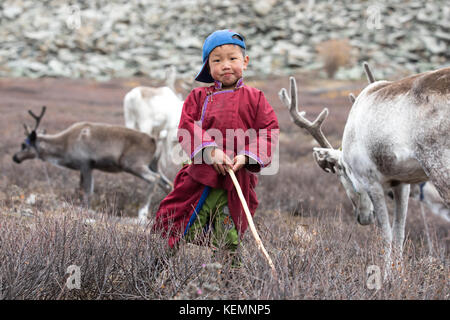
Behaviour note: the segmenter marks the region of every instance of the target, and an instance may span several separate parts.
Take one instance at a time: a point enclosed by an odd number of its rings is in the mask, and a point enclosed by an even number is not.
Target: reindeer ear
[[[328,148],[321,148],[315,147],[317,148],[313,148],[313,155],[318,165],[325,171],[331,173],[335,173],[335,166],[338,170],[340,168],[339,161],[341,157],[342,152],[339,150]]]
[[[349,99],[352,105],[353,105],[356,100],[356,99],[353,93],[349,93]]]

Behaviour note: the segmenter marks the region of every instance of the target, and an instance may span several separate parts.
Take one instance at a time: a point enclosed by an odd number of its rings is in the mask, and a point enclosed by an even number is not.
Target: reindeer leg
[[[423,137],[422,143],[418,145],[418,149],[416,152],[416,157],[426,174],[433,183],[448,208],[450,208],[450,141],[443,141],[440,145],[439,141],[439,137],[431,137],[435,139],[425,139],[428,137]],[[436,143],[429,143],[430,140]]]
[[[148,199],[144,206],[141,207],[138,212],[138,219],[139,221],[143,222],[147,221],[149,208],[151,204],[152,193],[150,190],[149,194]],[[150,189],[152,189],[151,187]]]
[[[145,165],[141,165],[143,166],[138,166],[130,169],[129,172],[141,178],[150,184],[155,182],[164,192],[168,193],[173,190],[173,185],[171,181],[163,175],[160,171],[156,172],[152,171],[150,168]]]
[[[131,168],[130,172],[145,181],[149,184],[149,194],[148,199],[145,205],[140,208],[138,215],[139,220],[145,221],[147,217],[149,208],[150,207],[153,194],[155,191],[157,184],[159,184],[161,179],[160,175],[152,171],[145,165],[141,165],[133,168]]]
[[[371,198],[374,208],[374,213],[376,217],[378,226],[381,230],[383,241],[384,258],[385,262],[384,271],[384,278],[385,280],[390,276],[391,272],[391,264],[392,266],[391,258],[392,238],[392,234],[387,207],[385,202],[384,191],[381,185],[377,183],[372,185],[368,191],[369,197]]]
[[[137,166],[130,169],[129,171],[136,176],[146,181],[147,183],[152,184],[158,180],[160,176],[156,173],[152,171],[145,165],[140,165],[142,166]]]
[[[83,173],[84,172],[80,171],[80,175],[79,188],[77,191],[77,196],[82,197],[83,197],[83,201],[84,199],[84,193],[83,189],[84,191],[83,185],[84,187],[84,178]]]
[[[141,221],[145,222],[148,218],[148,213],[150,206],[151,208],[151,203],[154,192],[155,193],[157,186],[157,184],[153,182],[154,183],[149,183],[148,196],[147,201],[144,206],[142,206],[139,210],[138,217],[139,221]]]
[[[92,169],[88,166],[84,166],[81,168],[80,179],[80,187],[82,188],[83,192],[83,202],[85,207],[89,209],[90,202],[90,198],[93,192],[94,186],[94,184],[92,174]]]
[[[403,245],[405,233],[405,226],[407,213],[410,188],[410,184],[400,184],[400,185],[393,187],[394,198],[395,202],[395,210],[393,223],[392,227],[392,231],[394,250],[394,254],[397,262],[401,263],[402,259]]]
[[[423,202],[419,200],[420,209],[422,218],[424,223],[425,232],[427,243],[429,255],[429,258],[431,258],[433,254],[433,250],[432,243],[429,232],[425,211]]]
[[[173,184],[165,175],[160,169],[158,172],[158,173],[160,176],[161,183],[160,185],[165,191],[169,191],[170,192],[172,190],[167,190],[165,189],[171,187],[169,188],[173,189]]]

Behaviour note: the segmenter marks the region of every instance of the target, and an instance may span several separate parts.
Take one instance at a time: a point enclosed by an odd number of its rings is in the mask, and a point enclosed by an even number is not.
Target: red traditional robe
[[[261,91],[244,85],[241,78],[234,89],[220,91],[220,81],[209,87],[202,87],[194,89],[185,100],[178,129],[178,138],[183,149],[191,157],[192,164],[184,166],[178,173],[174,181],[174,189],[161,203],[156,215],[155,229],[163,229],[163,235],[168,237],[169,246],[173,247],[181,238],[192,215],[198,205],[205,187],[220,188],[227,190],[228,194],[228,205],[234,224],[242,237],[248,225],[247,220],[237,193],[229,175],[224,176],[217,173],[211,165],[201,161],[203,148],[210,146],[220,147],[232,159],[238,154],[246,154],[251,162],[235,173],[252,215],[254,215],[258,202],[255,191],[257,180],[256,172],[270,164],[272,155],[278,142],[279,127],[276,114]]]

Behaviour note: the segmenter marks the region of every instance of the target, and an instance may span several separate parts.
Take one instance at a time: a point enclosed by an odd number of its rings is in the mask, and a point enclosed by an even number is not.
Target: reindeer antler
[[[297,88],[296,81],[294,77],[290,77],[290,99],[285,88],[282,88],[279,93],[279,96],[283,103],[289,108],[290,114],[292,119],[296,125],[307,130],[314,138],[319,144],[323,148],[333,148],[326,138],[321,129],[321,125],[328,115],[328,109],[324,108],[317,118],[312,122],[311,122],[304,117],[305,112],[298,112],[297,93]]]
[[[321,129],[321,125],[328,115],[328,109],[324,108],[317,118],[312,123],[304,117],[305,113],[304,111],[298,113],[297,88],[295,77],[290,77],[290,99],[285,88],[282,88],[279,93],[279,96],[282,101],[289,109],[291,117],[296,125],[307,130],[319,144],[323,148],[327,148],[334,149],[326,138]],[[325,171],[335,173],[334,164],[324,159],[318,158],[314,152],[313,154],[316,161],[321,168]]]
[[[374,83],[375,81],[375,79],[371,71],[367,62],[363,62],[363,64],[364,70],[368,79],[369,84]]]
[[[30,110],[28,111],[31,116],[36,120],[36,124],[34,129],[32,130],[35,131],[37,129],[44,114],[46,110],[46,106],[43,106],[41,112],[39,116],[37,116]]]
[[[371,71],[367,62],[363,62],[363,67],[367,78],[369,83],[370,84],[375,82],[375,79]],[[350,102],[353,104],[356,100],[355,95],[354,97],[353,93],[350,93],[349,96]]]

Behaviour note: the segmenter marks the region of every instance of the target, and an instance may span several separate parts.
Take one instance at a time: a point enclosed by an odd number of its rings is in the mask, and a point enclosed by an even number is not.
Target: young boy
[[[220,30],[211,34],[205,41],[203,47],[203,66],[195,80],[207,83],[215,82],[213,86],[195,88],[185,100],[179,126],[178,134],[181,146],[191,158],[191,164],[184,166],[178,173],[174,182],[174,189],[161,203],[156,215],[155,228],[163,230],[163,235],[167,237],[170,247],[175,247],[182,237],[189,241],[198,243],[205,240],[206,231],[210,230],[212,244],[216,247],[223,246],[233,252],[237,248],[239,240],[247,228],[247,220],[237,193],[231,179],[226,170],[231,167],[236,175],[252,215],[258,206],[258,202],[254,189],[257,183],[256,172],[270,164],[272,153],[278,140],[279,127],[276,115],[261,91],[244,85],[243,80],[243,73],[249,62],[249,57],[245,53],[245,42],[241,35],[230,30]]]

